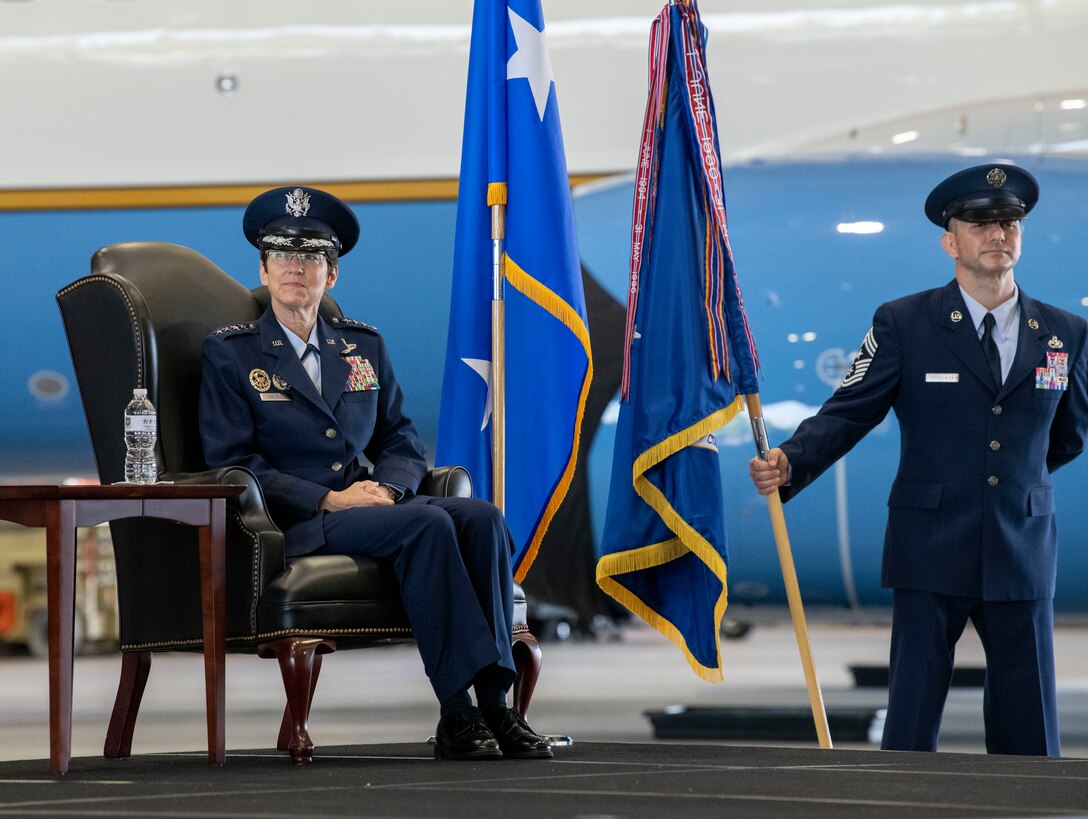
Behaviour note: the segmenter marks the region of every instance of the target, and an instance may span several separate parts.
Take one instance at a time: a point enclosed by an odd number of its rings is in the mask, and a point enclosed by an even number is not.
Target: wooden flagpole
[[[491,368],[492,430],[492,473],[493,503],[505,514],[505,318],[503,286],[505,275],[504,263],[505,219],[505,204],[492,204],[491,209],[491,235],[493,243],[493,296],[491,316],[491,344],[492,364]]]
[[[805,678],[812,712],[820,747],[826,749],[833,748],[823,700],[812,654],[802,602],[783,512],[782,504],[779,492],[776,488],[773,493],[766,496],[773,530]],[[758,394],[746,394],[745,398],[759,457],[765,460],[769,448],[760,400]]]

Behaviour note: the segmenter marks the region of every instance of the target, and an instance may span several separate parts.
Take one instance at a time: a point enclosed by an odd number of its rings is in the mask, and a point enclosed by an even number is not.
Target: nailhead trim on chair
[[[328,636],[369,634],[370,635],[386,635],[392,637],[400,636],[411,637],[411,629],[402,627],[393,627],[389,628],[367,628],[318,630],[314,629],[288,629],[258,634],[253,636],[231,637],[226,638],[227,643],[266,639],[275,637],[295,635],[305,636],[312,635]],[[135,644],[124,644],[120,646],[122,651],[138,651],[172,647],[194,647],[202,644],[202,639],[191,639]],[[515,624],[513,630],[514,634],[528,631],[528,626],[524,624]]]
[[[160,648],[196,647],[202,645],[202,638],[198,639],[192,639],[164,641],[136,644],[121,644],[119,648],[123,651],[139,651],[152,650]],[[237,643],[251,640],[252,638],[248,636],[241,637],[226,637],[226,643]]]
[[[232,509],[232,514],[240,530],[248,536],[252,544],[252,588],[253,592],[249,615],[251,633],[255,633],[257,629],[256,624],[256,602],[259,596],[259,563],[260,559],[259,540],[255,532],[244,524],[244,520],[240,511]]]
[[[294,635],[318,635],[325,636],[348,635],[378,635],[401,636],[412,636],[411,628],[401,627],[377,628],[369,627],[367,628],[335,629],[286,629],[257,635],[257,640],[263,640],[267,638]]]
[[[319,636],[334,637],[340,635],[376,635],[394,637],[411,637],[411,631],[408,627],[332,629],[288,629],[239,637],[227,637],[226,642],[242,642],[294,635],[303,636]],[[140,644],[121,644],[121,651],[137,651],[171,647],[195,647],[202,644],[202,639],[165,641]]]
[[[84,285],[97,282],[102,282],[114,287],[120,292],[130,314],[131,324],[136,343],[137,385],[146,386],[143,375],[144,343],[139,327],[136,311],[127,293],[117,282],[108,276],[95,275],[82,278],[58,292],[57,299]]]

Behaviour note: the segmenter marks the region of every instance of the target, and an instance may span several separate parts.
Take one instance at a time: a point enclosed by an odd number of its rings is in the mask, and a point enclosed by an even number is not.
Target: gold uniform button
[[[989,447],[992,451],[996,451],[1000,450],[1001,446],[1000,442],[994,440],[989,443]]]
[[[336,437],[336,430],[332,428],[328,428],[325,432],[327,438],[331,439]]]
[[[342,464],[339,462],[335,462],[331,465],[332,471],[336,472],[340,471],[342,468]]]
[[[1003,411],[1002,407],[999,405],[992,407],[992,414],[996,416],[1001,415]]]
[[[994,476],[990,476],[987,481],[990,487],[994,487],[998,485],[999,481],[998,477]]]

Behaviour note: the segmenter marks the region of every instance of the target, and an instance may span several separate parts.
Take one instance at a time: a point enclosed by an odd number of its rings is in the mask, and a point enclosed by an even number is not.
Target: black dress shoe
[[[485,715],[486,723],[497,740],[505,759],[553,759],[554,755],[546,740],[533,732],[519,712],[512,708],[488,711]]]
[[[482,713],[475,706],[455,711],[440,718],[436,731],[435,758],[457,760],[484,760],[501,759],[503,755],[496,738],[484,720]]]

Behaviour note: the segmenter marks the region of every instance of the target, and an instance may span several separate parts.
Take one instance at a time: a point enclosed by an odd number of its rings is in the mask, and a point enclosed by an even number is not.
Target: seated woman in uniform
[[[328,323],[318,315],[320,299],[337,281],[339,259],[356,245],[360,228],[352,211],[336,197],[312,188],[289,187],[270,190],[251,201],[242,220],[245,237],[260,250],[260,279],[271,295],[271,306],[257,322],[227,326],[208,337],[204,345],[199,417],[207,466],[239,465],[250,469],[260,481],[290,557],[308,554],[364,554],[389,560],[394,566],[418,648],[440,705],[435,757],[450,759],[552,758],[550,747],[506,701],[515,674],[511,648],[512,613],[511,538],[501,514],[492,504],[474,499],[417,496],[415,492],[426,470],[423,443],[402,408],[403,399],[383,339],[376,329],[350,318]],[[478,706],[473,705],[468,689],[474,689]]]

